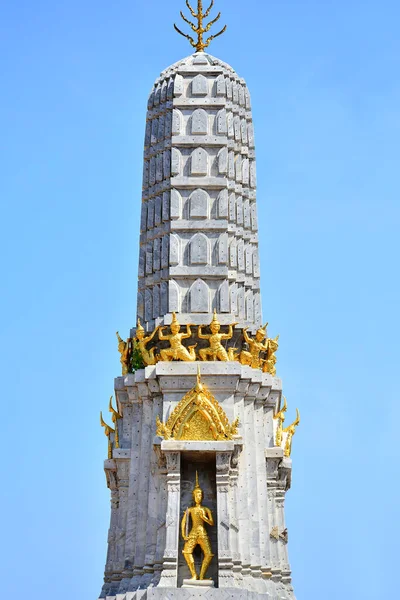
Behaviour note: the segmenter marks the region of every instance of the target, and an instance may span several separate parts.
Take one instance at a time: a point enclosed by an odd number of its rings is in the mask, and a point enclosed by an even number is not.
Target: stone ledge
[[[235,443],[234,441],[207,441],[185,440],[174,440],[163,440],[161,443],[161,451],[191,451],[214,452],[233,452]]]

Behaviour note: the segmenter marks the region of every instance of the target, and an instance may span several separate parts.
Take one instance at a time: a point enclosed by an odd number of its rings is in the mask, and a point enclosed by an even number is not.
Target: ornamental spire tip
[[[203,12],[203,5],[202,0],[198,0],[197,5],[197,14],[190,4],[188,0],[186,0],[186,4],[193,18],[197,20],[197,25],[186,18],[182,11],[179,12],[182,18],[191,28],[194,33],[197,34],[197,42],[194,38],[180,30],[174,22],[174,29],[182,36],[187,38],[192,46],[196,48],[196,52],[204,52],[204,49],[208,47],[211,41],[225,32],[227,26],[225,25],[222,30],[203,41],[203,37],[204,33],[208,32],[214,23],[218,21],[222,13],[220,13],[206,25],[203,25],[203,20],[208,17],[214,4],[214,0],[211,0],[211,4],[205,12]]]

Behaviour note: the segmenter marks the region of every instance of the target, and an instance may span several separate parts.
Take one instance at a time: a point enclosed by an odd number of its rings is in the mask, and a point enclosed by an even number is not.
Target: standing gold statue
[[[118,341],[118,350],[121,356],[120,358],[120,362],[122,366],[122,375],[128,374],[130,369],[130,362],[132,347],[132,341],[129,337],[126,342],[120,337],[118,331],[116,333]]]
[[[282,441],[283,423],[285,419],[285,413],[287,409],[287,404],[286,397],[282,397],[284,398],[284,404],[282,408],[281,409],[279,405],[279,411],[275,414],[273,418],[278,420],[278,424],[276,434],[275,445],[279,447],[281,447]]]
[[[181,522],[181,533],[185,542],[183,550],[183,554],[189,568],[192,580],[204,579],[208,567],[212,559],[213,555],[209,538],[204,523],[213,526],[214,524],[212,513],[210,509],[201,505],[203,498],[203,492],[199,485],[197,470],[196,473],[196,482],[192,493],[195,506],[186,509]],[[198,544],[201,548],[204,555],[199,578],[197,576],[194,563],[193,553],[194,549]],[[192,521],[192,527],[189,533],[189,521],[190,517]]]
[[[263,342],[267,334],[266,329],[269,323],[266,323],[264,327],[259,328],[256,333],[255,338],[251,338],[247,333],[247,327],[243,329],[244,337],[249,346],[249,351],[242,350],[240,355],[240,359],[241,364],[247,365],[253,368],[257,368],[261,367],[262,359],[260,359],[260,352],[266,352],[268,348],[268,341],[264,344]]]
[[[147,344],[153,339],[155,335],[158,331],[159,327],[156,328],[149,336],[145,337],[145,331],[141,323],[139,318],[136,331],[136,337],[137,345],[139,349],[145,365],[155,365],[157,361],[154,354],[155,348],[152,348],[148,350],[146,348]]]
[[[277,361],[275,354],[279,346],[278,342],[279,336],[278,334],[275,338],[267,340],[268,349],[267,352],[267,359],[263,361],[263,372],[267,372],[274,376],[276,375],[276,370],[275,365]]]
[[[171,335],[164,335],[163,330],[167,326],[159,326],[159,340],[161,341],[168,340],[170,344],[170,348],[160,350],[161,360],[166,361],[176,360],[189,361],[195,361],[196,359],[195,348],[197,344],[190,346],[188,350],[182,343],[182,340],[189,338],[192,336],[190,325],[186,325],[187,333],[180,333],[180,325],[177,319],[175,312],[173,312],[173,317],[171,325],[170,324]]]
[[[285,443],[284,454],[285,457],[289,457],[291,455],[292,443],[292,438],[295,433],[296,429],[296,428],[300,422],[300,416],[299,411],[300,410],[296,409],[297,416],[294,422],[286,428],[283,429],[283,432],[287,434]]]
[[[233,329],[237,323],[229,324],[229,333],[225,334],[219,333],[221,326],[217,318],[216,310],[215,309],[212,321],[210,325],[211,334],[202,334],[202,324],[198,328],[198,337],[201,339],[205,339],[209,340],[209,347],[199,350],[200,359],[204,361],[209,360],[219,360],[223,361],[234,360],[231,350],[235,350],[236,349],[231,349],[227,352],[220,342],[223,340],[228,340],[232,338],[233,334]]]

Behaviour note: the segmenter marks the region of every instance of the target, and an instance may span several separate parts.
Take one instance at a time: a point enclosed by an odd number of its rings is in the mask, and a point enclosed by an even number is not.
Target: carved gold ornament
[[[224,411],[218,402],[201,382],[200,369],[197,375],[197,382],[194,388],[187,393],[178,404],[174,410],[166,423],[161,422],[158,416],[156,420],[157,426],[157,435],[165,439],[186,440],[231,440],[237,433],[239,421],[238,417],[231,425]]]
[[[132,349],[132,342],[131,338],[127,338],[126,343],[119,335],[117,330],[116,334],[118,341],[118,351],[120,354],[120,361],[122,369],[122,375],[125,375],[129,373],[130,365],[130,361]]]
[[[280,447],[282,443],[283,421],[284,423],[285,417],[285,413],[287,409],[287,404],[286,397],[282,397],[284,398],[284,404],[282,408],[281,409],[279,404],[279,409],[277,413],[274,415],[274,419],[277,420],[277,427],[275,441],[275,445]]]
[[[286,433],[286,436],[284,450],[284,456],[288,458],[291,454],[292,444],[292,439],[295,433],[296,429],[300,422],[300,414],[298,409],[296,407],[296,418],[294,422],[286,428],[283,429],[283,433]]]
[[[203,42],[203,34],[209,31],[213,24],[219,20],[221,13],[217,13],[219,14],[205,26],[202,21],[208,17],[214,4],[214,0],[211,0],[211,4],[207,10],[203,13],[203,5],[202,0],[198,0],[197,5],[197,14],[191,6],[188,0],[186,0],[186,4],[193,18],[197,20],[197,25],[186,18],[182,11],[179,12],[182,18],[191,28],[194,33],[197,34],[197,42],[189,35],[182,32],[174,23],[174,28],[179,34],[188,39],[191,45],[195,48],[197,52],[203,52],[205,48],[207,48],[212,40],[224,33],[227,27],[226,25],[216,34],[209,37]]]
[[[253,368],[261,368],[264,361],[260,356],[261,353],[267,352],[268,348],[268,338],[265,344],[264,341],[267,335],[267,330],[268,322],[265,326],[258,329],[254,338],[250,337],[247,332],[247,327],[243,329],[244,338],[249,347],[249,351],[242,350],[239,359],[241,364],[250,366]]]
[[[122,415],[116,410],[114,408],[112,404],[113,396],[110,397],[109,406],[109,411],[112,415],[112,421],[114,425],[115,429],[115,433],[114,440],[115,448],[120,448],[119,441],[118,423],[117,421],[122,418]]]
[[[100,412],[100,423],[103,428],[104,426],[104,432],[105,434],[108,438],[108,458],[111,459],[112,457],[112,443],[110,437],[111,433],[115,433],[115,430],[104,421],[101,410]]]

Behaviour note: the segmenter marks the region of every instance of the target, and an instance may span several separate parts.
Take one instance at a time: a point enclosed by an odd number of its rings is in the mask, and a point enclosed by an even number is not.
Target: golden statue
[[[203,9],[202,0],[198,0],[197,5],[197,14],[191,6],[188,0],[186,0],[186,4],[193,18],[197,20],[197,25],[185,17],[182,11],[180,11],[180,15],[185,22],[189,24],[194,33],[197,34],[197,42],[189,35],[183,32],[174,24],[175,30],[181,35],[189,40],[191,45],[196,48],[196,52],[203,52],[205,48],[207,48],[212,40],[224,33],[226,29],[226,25],[216,34],[211,36],[205,41],[203,41],[203,34],[209,31],[213,24],[219,20],[221,13],[220,13],[213,19],[207,25],[203,26],[203,20],[208,17],[214,4],[214,0],[211,0],[211,3],[208,9],[203,13]]]
[[[197,470],[196,473],[196,483],[192,493],[195,506],[186,509],[181,522],[181,533],[185,543],[182,551],[190,571],[192,580],[204,579],[208,567],[212,559],[213,555],[209,538],[204,523],[213,526],[214,524],[212,513],[209,508],[202,506],[203,492],[199,484]],[[194,549],[198,544],[201,548],[204,555],[199,578],[195,569],[193,554]],[[190,517],[192,521],[192,527],[189,533],[189,521]]]
[[[139,318],[138,321],[135,338],[137,342],[137,346],[139,349],[145,365],[156,365],[157,360],[154,354],[155,348],[152,348],[148,350],[146,348],[147,344],[153,339],[155,335],[158,331],[159,327],[156,328],[149,336],[145,337],[145,331],[141,323]]]
[[[195,361],[196,359],[195,348],[197,344],[190,346],[188,350],[182,343],[182,340],[189,338],[192,336],[190,325],[186,325],[186,333],[180,333],[180,325],[177,319],[175,312],[173,312],[173,317],[171,325],[170,324],[171,335],[164,335],[163,330],[167,326],[159,326],[159,340],[161,341],[168,340],[170,344],[170,348],[160,350],[161,361],[181,360],[184,361]]]
[[[266,352],[268,348],[268,340],[264,345],[263,341],[267,334],[266,329],[269,323],[266,323],[264,327],[259,328],[256,333],[255,338],[251,338],[247,333],[247,327],[243,329],[244,340],[248,343],[249,347],[249,351],[241,350],[239,361],[240,359],[241,364],[247,365],[253,368],[260,368],[262,363],[262,359],[260,359],[260,352]]]
[[[279,346],[278,342],[279,336],[278,334],[275,338],[267,340],[268,349],[267,352],[267,359],[262,361],[263,363],[263,372],[271,373],[272,377],[276,375],[276,370],[275,365],[277,361],[275,354]]]
[[[103,418],[102,413],[100,410],[100,423],[103,428],[104,426],[105,434],[108,438],[108,459],[112,459],[112,443],[110,438],[110,434],[115,432],[115,430],[106,423]]]
[[[118,341],[118,350],[121,356],[120,358],[120,362],[122,366],[122,375],[128,374],[130,370],[130,362],[132,347],[132,341],[129,337],[126,342],[120,337],[118,331],[116,333]]]
[[[281,447],[282,441],[283,424],[285,419],[285,413],[287,409],[287,404],[286,397],[282,397],[284,398],[284,404],[282,408],[281,409],[279,404],[279,409],[277,413],[275,414],[273,418],[278,420],[278,424],[276,433],[275,444],[276,446]]]
[[[300,410],[296,409],[297,416],[294,422],[286,428],[283,429],[283,432],[287,434],[286,437],[284,452],[284,456],[288,458],[291,454],[292,444],[292,440],[294,433],[295,435],[296,428],[300,422],[300,416],[299,411]]]
[[[117,421],[122,418],[122,416],[118,411],[113,408],[112,402],[113,396],[110,396],[109,407],[109,411],[112,415],[112,421],[114,425],[115,429],[115,434],[114,438],[115,448],[119,448],[120,447],[119,442],[119,438],[118,425]]]
[[[220,342],[223,340],[228,340],[232,338],[233,334],[233,329],[237,323],[229,324],[229,333],[225,334],[219,333],[221,326],[217,318],[216,310],[215,309],[212,321],[209,326],[212,334],[202,334],[202,324],[198,328],[198,338],[209,340],[209,347],[199,350],[200,359],[204,361],[211,360],[219,360],[223,361],[234,360],[231,350],[235,351],[234,347],[227,352]]]

